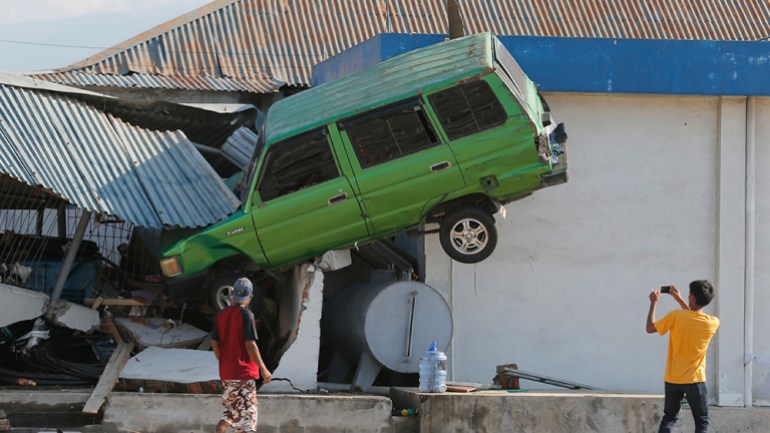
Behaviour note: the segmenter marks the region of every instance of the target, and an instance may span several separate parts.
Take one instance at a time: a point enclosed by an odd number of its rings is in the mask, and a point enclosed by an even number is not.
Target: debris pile
[[[8,420],[6,413],[2,410],[0,410],[0,432],[9,432],[11,431],[11,427],[10,420]]]
[[[97,382],[115,346],[114,342],[107,336],[97,334],[91,335],[72,335],[71,331],[50,324],[41,318],[36,320],[30,331],[11,341],[6,340],[5,349],[0,355],[0,383],[23,386],[75,386],[92,385]],[[5,329],[24,329],[25,322]]]

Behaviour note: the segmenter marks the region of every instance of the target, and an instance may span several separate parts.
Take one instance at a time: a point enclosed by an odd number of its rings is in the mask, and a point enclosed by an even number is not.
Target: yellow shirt
[[[686,384],[702,382],[706,382],[706,355],[709,343],[719,325],[719,318],[703,313],[681,309],[672,311],[654,324],[659,334],[663,335],[670,331],[667,360],[664,380],[669,383],[678,384]]]

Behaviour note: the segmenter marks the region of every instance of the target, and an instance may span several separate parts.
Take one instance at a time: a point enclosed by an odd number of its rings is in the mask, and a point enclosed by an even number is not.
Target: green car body
[[[554,125],[542,96],[498,40],[490,34],[480,34],[444,42],[397,56],[365,70],[278,101],[268,111],[263,137],[264,141],[245,178],[248,183],[242,207],[228,218],[176,243],[164,252],[164,275],[193,275],[223,261],[241,258],[269,270],[291,265],[332,250],[376,240],[430,221],[439,221],[454,209],[471,206],[492,214],[499,206],[547,186],[565,182],[567,165],[562,145],[567,138],[562,125]]]

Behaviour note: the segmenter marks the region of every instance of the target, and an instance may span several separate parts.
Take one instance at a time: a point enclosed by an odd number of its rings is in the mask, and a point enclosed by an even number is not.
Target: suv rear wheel
[[[452,258],[463,263],[477,263],[489,257],[495,248],[497,241],[497,233],[494,218],[484,209],[477,207],[466,207],[457,209],[446,215],[440,225],[440,242],[445,252]]]

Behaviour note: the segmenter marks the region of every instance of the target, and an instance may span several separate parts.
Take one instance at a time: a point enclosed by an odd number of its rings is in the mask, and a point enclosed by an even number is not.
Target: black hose
[[[93,383],[97,382],[104,369],[105,364],[98,360],[94,353],[93,345],[101,339],[92,336],[84,335],[71,335],[51,338],[42,342],[33,349],[33,356],[27,360],[29,364],[34,364],[40,369],[48,372],[63,373],[83,379],[89,380]]]

